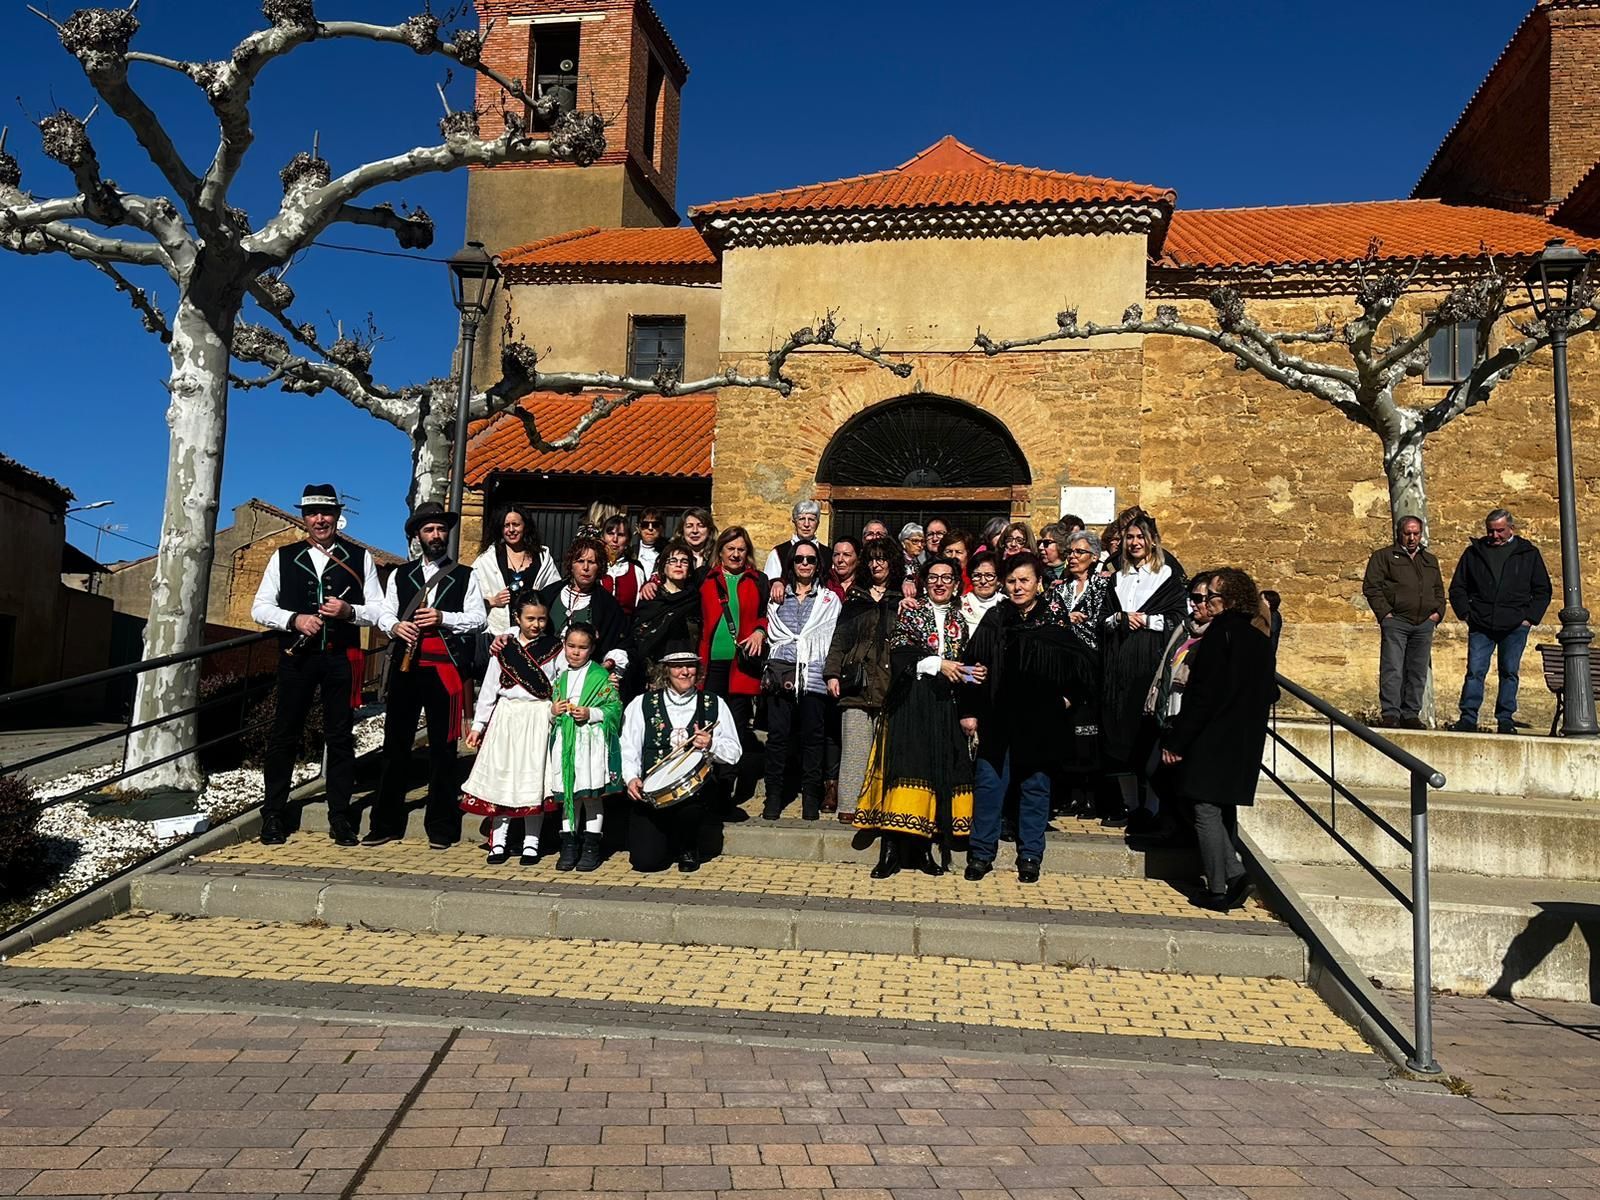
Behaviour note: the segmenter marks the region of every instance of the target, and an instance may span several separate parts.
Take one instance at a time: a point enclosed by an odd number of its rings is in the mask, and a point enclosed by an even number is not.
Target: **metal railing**
[[[1433,1053],[1428,835],[1428,791],[1445,787],[1445,777],[1435,768],[1293,681],[1277,675],[1278,688],[1328,721],[1328,764],[1326,769],[1278,732],[1276,705],[1269,730],[1272,746],[1271,762],[1263,765],[1263,772],[1308,816],[1411,915],[1414,1013],[1413,1047],[1405,1065],[1418,1073],[1437,1074],[1440,1070]],[[1408,837],[1337,778],[1336,731],[1341,729],[1404,769],[1409,777],[1410,832]],[[1341,799],[1399,846],[1410,858],[1410,894],[1373,865],[1338,828],[1338,806]],[[1329,809],[1327,817],[1283,778],[1277,766],[1280,747],[1329,787]]]

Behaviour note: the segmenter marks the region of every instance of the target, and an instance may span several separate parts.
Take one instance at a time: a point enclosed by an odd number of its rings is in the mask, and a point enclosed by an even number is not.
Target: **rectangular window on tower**
[[[535,98],[552,96],[557,102],[557,116],[573,111],[577,104],[579,83],[580,24],[576,21],[533,25],[532,44],[532,72]]]
[[[664,87],[664,71],[653,53],[648,62],[646,86],[643,137],[643,152],[646,159],[659,169],[661,164],[658,155],[660,139],[658,135],[662,94]]]
[[[685,317],[679,316],[634,316],[631,323],[629,357],[629,374],[635,377],[650,378],[665,370],[681,379],[683,370],[685,347]]]
[[[1476,360],[1477,350],[1478,326],[1476,322],[1464,322],[1439,328],[1428,341],[1428,360],[1424,369],[1423,382],[1431,384],[1453,384],[1465,380],[1469,375]]]

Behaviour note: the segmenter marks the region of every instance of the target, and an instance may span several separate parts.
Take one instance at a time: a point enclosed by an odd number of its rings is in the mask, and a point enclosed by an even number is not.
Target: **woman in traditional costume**
[[[1067,607],[1058,590],[1043,587],[1044,565],[1032,551],[1025,551],[1006,559],[1005,598],[987,613],[972,637],[965,658],[977,680],[959,695],[963,731],[977,738],[974,819],[965,878],[980,881],[992,870],[1000,839],[1004,806],[1013,783],[1018,791],[1017,870],[1020,883],[1038,882],[1050,813],[1051,779],[1067,739],[1069,701],[1089,691],[1095,681],[1088,649],[1073,635]]]
[[[628,840],[630,864],[637,872],[662,871],[675,861],[680,872],[689,873],[699,869],[702,838],[716,817],[709,793],[717,787],[708,776],[699,787],[665,807],[656,807],[645,794],[644,779],[674,755],[708,755],[711,763],[731,769],[742,757],[739,737],[726,704],[714,694],[697,690],[701,660],[693,642],[683,641],[671,645],[658,660],[650,691],[630,702],[624,714],[621,738],[621,759],[629,797],[636,802],[629,815]]]
[[[559,581],[559,569],[551,552],[540,543],[538,532],[529,511],[520,505],[510,505],[500,517],[500,537],[473,561],[472,570],[488,609],[486,636],[490,640],[513,631],[517,616],[509,610],[511,601],[529,591],[544,588]]]
[[[540,596],[549,610],[551,631],[564,641],[566,632],[575,623],[588,624],[599,638],[592,658],[613,672],[619,682],[629,666],[632,644],[628,619],[612,595],[601,586],[600,581],[607,559],[606,547],[597,536],[580,533],[568,547],[562,579],[541,589]]]
[[[1145,698],[1160,666],[1168,636],[1187,613],[1187,579],[1178,558],[1163,548],[1154,520],[1140,511],[1122,528],[1122,563],[1114,575],[1106,613],[1102,618],[1103,678],[1101,736],[1107,771],[1117,780],[1133,832],[1142,832],[1154,822],[1158,802],[1148,786],[1156,764],[1157,747],[1155,723],[1144,716]]]
[[[488,864],[499,865],[508,861],[508,834],[515,819],[532,817],[533,833],[523,838],[520,862],[525,867],[538,862],[538,828],[544,813],[550,810],[546,774],[551,723],[552,686],[543,666],[555,643],[547,632],[548,614],[535,594],[525,592],[516,603],[516,633],[501,642],[489,662],[466,745],[477,752],[460,801],[461,810],[487,817],[489,844]]]
[[[973,768],[968,739],[959,729],[955,690],[967,679],[982,680],[983,669],[962,666],[968,635],[955,598],[959,566],[948,558],[926,562],[921,573],[926,598],[910,603],[901,614],[891,641],[891,682],[854,825],[880,831],[880,857],[871,877],[884,879],[909,865],[931,875],[942,875],[949,865],[951,842],[972,832]],[[931,845],[937,840],[941,853],[935,862]]]
[[[565,666],[554,682],[553,722],[546,771],[547,784],[562,815],[561,851],[556,870],[594,871],[602,863],[603,797],[621,789],[619,736],[622,718],[622,701],[609,672],[591,659],[597,639],[594,628],[580,622],[568,628],[564,643]]]

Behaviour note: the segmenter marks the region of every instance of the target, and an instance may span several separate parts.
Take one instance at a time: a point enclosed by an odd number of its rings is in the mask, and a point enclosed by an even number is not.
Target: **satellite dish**
[[[348,523],[348,518],[341,513],[337,520],[336,527],[338,530],[343,531],[346,527]]]

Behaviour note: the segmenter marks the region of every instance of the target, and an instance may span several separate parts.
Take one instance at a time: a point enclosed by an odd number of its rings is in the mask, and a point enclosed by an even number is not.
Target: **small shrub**
[[[13,774],[0,777],[0,895],[19,895],[32,883],[40,864],[42,847],[38,821],[42,808],[31,781],[23,776]]]
[[[239,697],[247,691],[258,697],[270,693],[272,675],[264,675],[248,678],[232,672],[224,672],[202,678],[197,702],[204,706],[198,714],[196,740],[199,745],[217,741],[200,752],[201,765],[208,773],[238,767],[246,755],[246,743],[239,734],[250,719],[250,702],[241,705]]]

